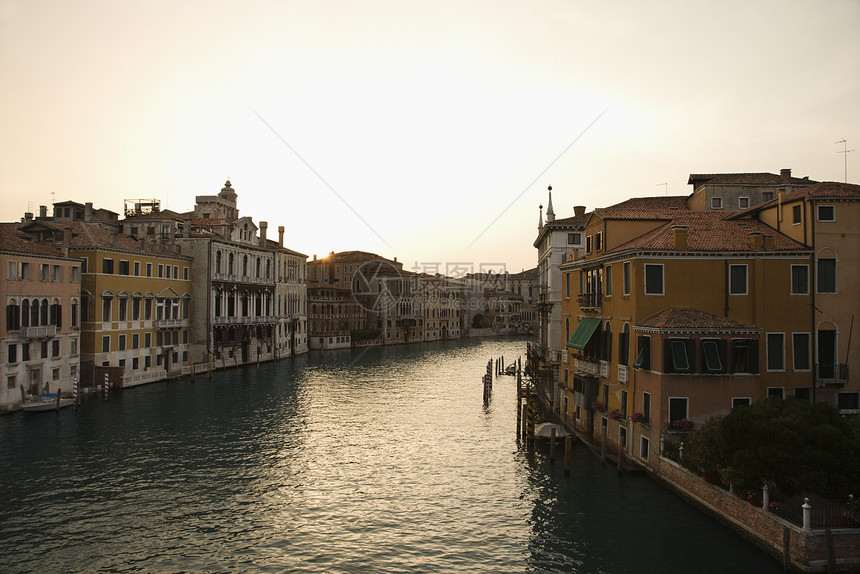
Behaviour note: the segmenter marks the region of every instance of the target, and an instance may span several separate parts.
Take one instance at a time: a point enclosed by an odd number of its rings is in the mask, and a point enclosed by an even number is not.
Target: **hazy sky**
[[[535,265],[538,210],[551,183],[557,217],[571,216],[573,206],[602,207],[634,196],[689,194],[689,173],[793,170],[794,176],[843,181],[842,137],[848,139],[848,181],[860,181],[860,4],[857,0],[745,2],[432,1],[93,1],[0,0],[0,219],[8,222],[55,200],[87,201],[120,213],[124,199],[157,198],[170,210],[190,211],[196,195],[215,195],[229,176],[238,195],[240,214],[269,222],[270,231],[286,225],[286,245],[310,255],[352,249],[372,251],[430,271],[433,265],[506,263],[511,272]]]

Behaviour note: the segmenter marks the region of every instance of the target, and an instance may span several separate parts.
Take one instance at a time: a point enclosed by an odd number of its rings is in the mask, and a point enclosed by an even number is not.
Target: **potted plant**
[[[670,421],[669,428],[672,430],[683,432],[691,432],[694,428],[695,424],[691,421],[685,418],[681,419]]]
[[[615,409],[617,410],[613,410],[609,415],[608,418],[615,421],[622,421],[626,418],[623,413],[619,410]]]
[[[643,413],[639,412],[635,412],[631,414],[629,418],[632,423],[646,423],[647,421]]]
[[[607,408],[605,404],[600,401],[595,401],[591,404],[591,408],[594,410],[602,412],[606,412]]]

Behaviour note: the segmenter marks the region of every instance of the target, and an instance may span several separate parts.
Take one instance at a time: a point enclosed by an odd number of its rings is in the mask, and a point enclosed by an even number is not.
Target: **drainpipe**
[[[211,325],[213,322],[210,317],[211,309],[211,288],[212,282],[211,278],[212,264],[212,250],[214,245],[211,239],[208,240],[209,246],[207,250],[207,290],[206,299],[207,303],[206,312],[206,353],[205,358],[208,370],[208,368],[211,353],[212,356],[213,364],[214,367],[214,353],[211,348]]]
[[[729,280],[729,263],[727,258],[724,262],[725,290],[724,288],[724,316],[728,318],[729,312]]]

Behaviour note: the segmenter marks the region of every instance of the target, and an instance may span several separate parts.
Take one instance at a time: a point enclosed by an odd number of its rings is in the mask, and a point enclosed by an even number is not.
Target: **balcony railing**
[[[54,325],[48,325],[46,326],[38,326],[22,327],[21,330],[22,337],[27,338],[48,338],[56,336],[57,327]]]
[[[624,365],[618,365],[618,379],[620,383],[628,383],[628,366]]]
[[[600,376],[601,368],[600,364],[596,361],[590,361],[583,358],[576,358],[574,364],[577,371],[595,376]]]
[[[602,293],[583,293],[578,295],[578,303],[581,310],[593,310],[600,311],[602,307]]]
[[[155,328],[169,328],[187,326],[187,320],[183,319],[165,319],[155,319],[154,324]]]
[[[255,325],[273,323],[277,323],[277,317],[273,316],[246,316],[232,317],[219,316],[211,318],[214,325]]]
[[[815,364],[816,374],[816,382],[823,384],[832,383],[843,384],[847,382],[849,373],[848,364]]]

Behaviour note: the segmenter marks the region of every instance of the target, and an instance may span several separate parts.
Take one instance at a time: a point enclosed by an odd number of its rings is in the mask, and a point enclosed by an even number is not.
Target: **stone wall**
[[[827,570],[828,558],[826,534],[824,530],[808,531],[751,505],[716,486],[708,483],[669,459],[661,457],[655,476],[686,498],[743,534],[782,561],[784,546],[784,533],[787,528],[790,535],[790,555],[793,568],[806,572],[822,572]],[[831,531],[836,565],[839,571],[860,571],[860,529],[835,529]]]

